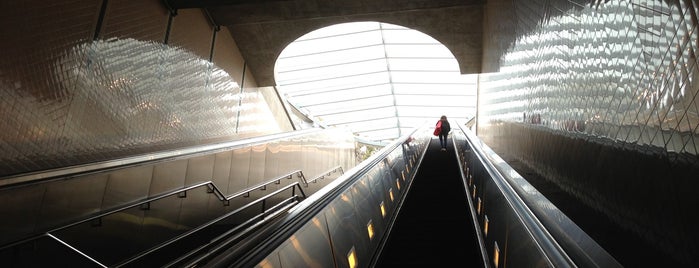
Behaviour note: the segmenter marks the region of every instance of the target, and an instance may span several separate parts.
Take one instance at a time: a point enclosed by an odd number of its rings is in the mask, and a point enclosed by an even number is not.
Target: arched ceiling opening
[[[246,61],[247,69],[253,74],[258,86],[276,86],[274,75],[274,64],[280,53],[289,43],[306,33],[327,26],[342,23],[368,21],[379,21],[403,26],[426,33],[450,48],[457,60],[462,74],[472,74],[490,71],[482,68],[487,65],[491,69],[498,67],[483,63],[484,57],[489,62],[497,57],[497,53],[484,55],[484,8],[486,1],[480,0],[403,0],[399,2],[388,0],[357,1],[313,0],[262,0],[256,1],[242,0],[165,0],[173,10],[184,8],[203,8],[210,17],[214,25],[224,26],[236,41],[236,45]],[[505,14],[502,8],[498,8],[498,14]]]
[[[274,71],[277,87],[280,93],[292,106],[322,125],[347,127],[359,136],[372,141],[390,141],[427,122],[435,122],[442,114],[454,119],[469,119],[475,116],[477,74],[461,75],[459,63],[450,50],[437,40],[419,31],[392,24],[371,21],[331,25],[308,33],[289,44],[276,60]]]

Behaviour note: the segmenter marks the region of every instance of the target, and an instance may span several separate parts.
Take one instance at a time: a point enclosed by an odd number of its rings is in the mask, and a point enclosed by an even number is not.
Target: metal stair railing
[[[282,211],[286,211],[302,200],[288,204],[289,198],[276,206],[286,205],[278,209],[270,209],[274,214],[263,220],[258,221],[255,225],[251,225],[255,219],[253,218],[246,222],[213,239],[208,243],[201,245],[195,249],[165,265],[165,267],[189,267],[205,259],[210,258],[212,253],[220,252],[228,248],[232,244],[240,241],[247,235],[251,233],[263,224],[270,221],[280,215]],[[309,183],[315,183],[324,178],[331,175],[336,172],[344,173],[342,166],[337,166],[324,172],[312,179],[307,180],[301,175],[305,187],[308,187]],[[247,226],[251,226],[242,231],[238,230]],[[266,216],[261,214],[256,218]],[[227,217],[222,215],[222,218]]]
[[[214,245],[219,245],[223,239],[229,238],[230,236],[236,234],[238,238],[254,230],[256,226],[263,224],[279,215],[282,212],[287,210],[306,197],[299,182],[295,182],[248,203],[233,211],[229,212],[193,229],[181,234],[121,262],[113,267],[121,267],[132,263],[139,260],[172,244],[188,237],[204,229],[222,221],[233,215],[237,214],[259,203],[262,203],[262,211],[258,214],[218,236],[206,244],[202,245],[186,254],[182,258],[190,257],[193,253],[210,248]],[[266,200],[289,189],[292,189],[292,195],[278,204],[267,209],[265,204]],[[302,197],[296,196],[295,189],[300,189]]]
[[[336,166],[336,167],[329,169],[329,170],[322,173],[316,177],[312,179],[307,181],[304,186],[308,186],[308,183],[315,183],[319,180],[323,179],[327,176],[330,176],[331,174],[339,171],[341,173],[339,174],[344,174],[344,171],[342,167],[340,166]]]
[[[243,207],[247,208],[256,202],[261,201],[264,212],[266,205],[263,201],[285,190],[292,188],[292,199],[296,194],[295,189],[297,186],[301,194],[303,200],[306,195],[299,183],[308,184],[301,170],[295,170],[284,175],[256,184],[236,193],[227,196],[211,181],[207,181],[201,182],[178,189],[153,196],[137,202],[126,204],[117,208],[106,210],[97,214],[75,222],[56,228],[50,230],[43,233],[20,240],[3,246],[0,251],[19,246],[44,238],[48,238],[57,242],[61,245],[101,267],[108,267],[90,256],[52,234],[75,226],[89,222],[97,221],[98,222],[104,217],[130,209],[138,207],[145,210],[149,209],[152,202],[168,197],[176,195],[181,198],[186,198],[186,192],[195,189],[205,186],[207,187],[207,193],[212,193],[226,206],[230,205],[230,200],[239,196],[249,197],[251,192],[258,190],[266,190],[267,186],[271,184],[280,184],[282,179],[291,179],[296,173],[301,182],[296,182],[251,202],[234,211],[239,212]],[[168,245],[174,241],[168,240]],[[179,235],[180,239],[186,237]],[[198,230],[201,228],[196,228],[192,230]],[[188,235],[194,232],[187,232]]]
[[[304,175],[301,170],[295,170],[284,175],[250,186],[245,189],[230,195],[227,197],[223,196],[218,189],[210,188],[210,191],[215,191],[221,194],[220,199],[222,201],[227,202],[234,198],[242,196],[245,197],[249,197],[251,192],[257,190],[266,190],[267,186],[271,184],[280,184],[283,179],[292,179],[294,174],[296,174],[300,180],[304,185],[308,184]]]

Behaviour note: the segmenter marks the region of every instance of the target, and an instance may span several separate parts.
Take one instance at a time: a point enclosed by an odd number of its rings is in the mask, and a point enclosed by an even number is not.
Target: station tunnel
[[[695,48],[699,48],[697,4],[690,1],[526,1],[376,1],[369,4],[308,0],[286,1],[101,1],[28,1],[0,4],[1,51],[0,66],[0,149],[1,254],[21,258],[34,249],[56,249],[54,232],[61,231],[68,237],[90,236],[90,230],[116,221],[131,227],[115,229],[86,247],[102,253],[100,242],[126,235],[137,245],[122,255],[144,253],[152,239],[213,230],[194,226],[217,216],[193,213],[217,202],[228,209],[259,184],[302,172],[307,179],[331,176],[345,178],[316,191],[327,198],[343,194],[329,189],[362,180],[358,177],[338,174],[338,170],[373,178],[372,172],[357,167],[390,165],[388,147],[402,148],[400,166],[409,170],[410,189],[401,190],[403,203],[394,205],[395,221],[377,223],[384,242],[363,241],[365,248],[354,248],[359,256],[373,255],[369,248],[390,253],[390,229],[396,235],[404,225],[400,215],[429,205],[411,200],[422,189],[436,187],[467,211],[454,211],[452,216],[466,218],[475,234],[482,234],[479,254],[483,266],[513,266],[531,261],[585,267],[590,263],[612,263],[631,268],[650,263],[669,266],[692,266],[698,264],[697,233],[691,214],[697,204],[699,109]],[[283,47],[308,31],[332,24],[371,20],[404,25],[432,35],[452,51],[463,74],[478,74],[476,116],[473,122],[454,114],[453,149],[445,154],[430,149],[436,140],[427,133],[429,126],[416,126],[411,135],[393,137],[401,143],[372,144],[343,130],[323,129],[312,117],[289,106],[274,85],[273,64]],[[489,211],[490,218],[478,213],[478,198],[486,200],[468,179],[478,169],[467,165],[490,162],[482,168],[496,187],[508,209],[534,217],[530,222],[518,213],[523,230],[554,234],[534,242],[545,254],[518,258],[515,251],[528,247],[494,242],[484,234],[486,221],[496,226],[496,216],[510,213]],[[454,162],[454,176],[463,188],[464,197],[447,194],[449,189],[425,183],[432,158]],[[359,152],[367,147],[382,152],[367,164]],[[313,194],[302,200],[271,199],[281,204],[311,204]],[[565,222],[547,223],[551,205]],[[308,221],[323,208],[305,205],[308,215],[299,217]],[[156,199],[171,207],[158,215],[152,207]],[[581,240],[563,241],[555,233],[578,234]],[[332,259],[340,267],[351,264],[351,258]],[[510,256],[506,263],[492,255]],[[298,217],[284,224],[302,224]],[[53,251],[60,260],[64,251]],[[203,191],[192,195],[194,187]]]

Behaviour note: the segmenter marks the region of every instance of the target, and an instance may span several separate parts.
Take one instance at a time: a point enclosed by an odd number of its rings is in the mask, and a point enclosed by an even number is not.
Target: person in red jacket
[[[442,128],[441,129],[438,134],[441,147],[441,151],[446,151],[447,145],[447,137],[450,131],[450,125],[445,115],[442,115],[440,119],[437,123],[436,126],[440,128]]]

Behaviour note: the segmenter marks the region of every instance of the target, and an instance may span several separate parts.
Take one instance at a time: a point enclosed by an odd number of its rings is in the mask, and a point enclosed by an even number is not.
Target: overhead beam
[[[292,1],[294,0],[164,0],[167,6],[174,9],[201,8],[207,8],[227,6],[254,5],[258,5],[267,3]]]

